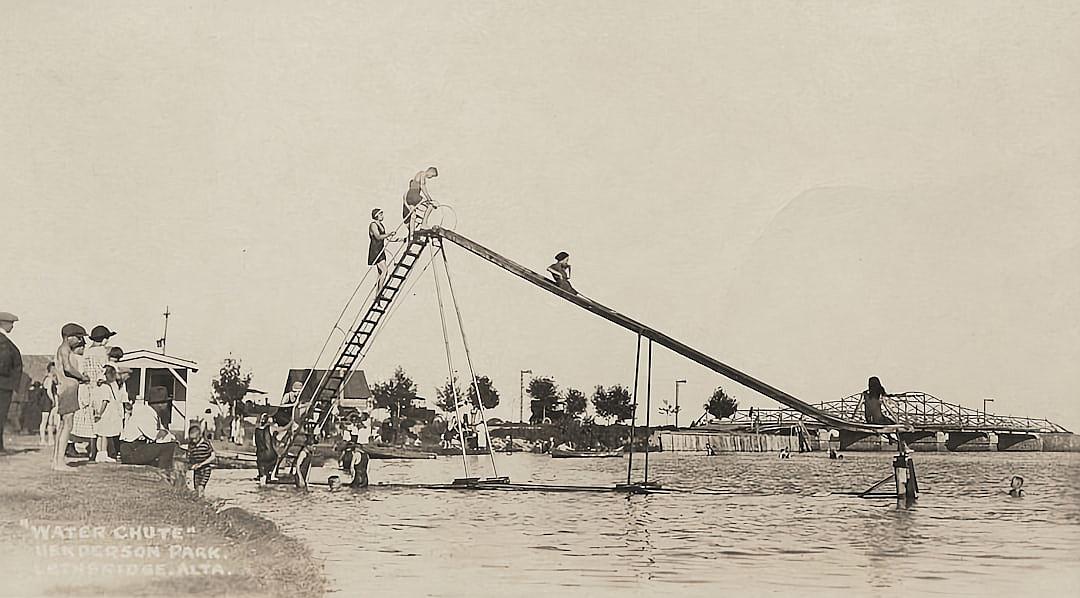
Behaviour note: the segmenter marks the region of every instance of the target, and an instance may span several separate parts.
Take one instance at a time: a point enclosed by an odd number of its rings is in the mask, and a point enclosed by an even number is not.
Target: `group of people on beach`
[[[41,379],[32,381],[28,402],[24,409],[38,410],[40,415],[39,444],[52,447],[51,468],[59,472],[68,472],[80,461],[87,463],[117,463],[155,466],[165,471],[172,478],[177,439],[167,427],[168,415],[159,410],[172,408],[169,401],[148,402],[146,396],[129,394],[126,383],[132,372],[122,362],[125,350],[111,343],[116,333],[104,324],[95,326],[88,332],[80,323],[68,322],[59,329],[61,340]],[[13,392],[23,375],[22,355],[8,336],[19,318],[10,312],[0,312],[0,451],[4,448],[2,431]],[[213,459],[213,450],[198,424],[188,430],[189,454],[197,490],[205,486]],[[154,392],[161,392],[163,388],[155,387]]]

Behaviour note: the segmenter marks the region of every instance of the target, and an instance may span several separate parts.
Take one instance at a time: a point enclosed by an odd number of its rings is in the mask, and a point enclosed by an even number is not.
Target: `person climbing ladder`
[[[417,173],[410,181],[408,190],[403,198],[403,221],[407,224],[409,239],[411,240],[414,232],[419,223],[414,216],[418,206],[425,202],[429,207],[435,205],[427,190],[427,180],[438,176],[438,170],[433,166]]]
[[[382,209],[374,208],[371,213],[372,221],[369,225],[369,242],[368,265],[377,267],[378,276],[378,285],[382,286],[387,268],[386,242],[394,240],[392,233],[388,233],[383,222],[384,214]]]

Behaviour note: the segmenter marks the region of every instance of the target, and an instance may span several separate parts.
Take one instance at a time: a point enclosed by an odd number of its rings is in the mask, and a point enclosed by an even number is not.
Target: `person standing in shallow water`
[[[262,485],[270,482],[278,456],[275,447],[275,439],[271,429],[269,415],[264,413],[260,415],[255,432],[256,459],[258,470],[258,482]]]
[[[569,253],[562,251],[555,255],[556,262],[549,266],[547,270],[551,275],[555,284],[561,289],[576,295],[579,293],[570,285],[571,267],[569,263]]]

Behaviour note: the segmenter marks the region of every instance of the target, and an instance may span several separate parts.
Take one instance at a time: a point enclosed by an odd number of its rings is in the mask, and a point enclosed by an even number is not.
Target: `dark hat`
[[[0,311],[0,322],[15,322],[19,320],[17,316],[9,312]]]
[[[555,257],[556,261],[559,261],[568,257],[570,257],[568,253],[564,251],[560,251]]]
[[[65,338],[71,336],[76,336],[83,337],[87,335],[85,328],[76,323],[68,323],[63,326],[61,332],[61,336]]]
[[[100,325],[96,325],[91,331],[89,336],[91,340],[98,341],[105,340],[116,334],[116,332],[109,330],[106,326]]]

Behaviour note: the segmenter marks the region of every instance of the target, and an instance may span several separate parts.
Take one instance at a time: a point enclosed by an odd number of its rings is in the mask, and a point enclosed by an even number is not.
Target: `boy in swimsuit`
[[[63,326],[61,332],[62,341],[56,352],[55,362],[59,368],[57,398],[57,411],[60,417],[60,423],[53,454],[53,469],[59,471],[70,471],[65,460],[65,454],[74,422],[75,413],[80,409],[79,400],[79,386],[91,383],[89,377],[82,373],[81,360],[80,356],[85,346],[86,331],[80,324],[68,323]]]
[[[1018,498],[1024,496],[1023,483],[1024,485],[1024,479],[1018,475],[1014,475],[1011,479],[1009,493],[1011,497]]]
[[[209,440],[204,436],[202,426],[196,423],[190,426],[188,432],[189,443],[188,454],[188,460],[193,476],[193,485],[197,495],[202,496],[212,472],[213,463],[217,459],[214,450]]]
[[[438,176],[438,170],[434,167],[430,167],[425,170],[417,173],[410,181],[409,185],[409,189],[403,197],[403,220],[407,223],[409,232],[409,239],[411,240],[417,224],[413,218],[413,214],[417,206],[426,202],[429,206],[435,205],[427,190],[426,184],[427,180]]]

